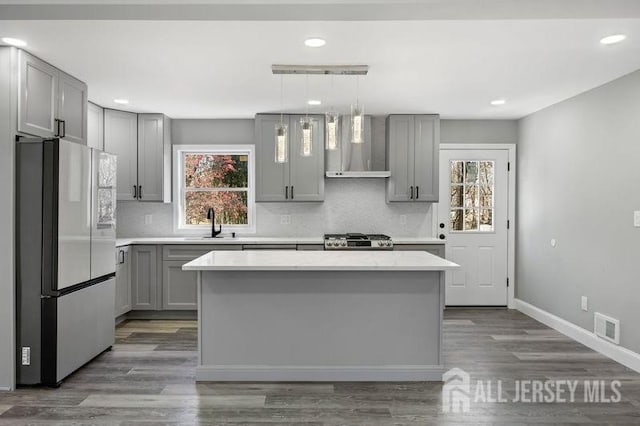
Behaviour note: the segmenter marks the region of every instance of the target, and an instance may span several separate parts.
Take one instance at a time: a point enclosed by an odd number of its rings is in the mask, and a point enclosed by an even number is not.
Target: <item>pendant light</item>
[[[338,150],[340,142],[339,127],[339,116],[333,109],[332,105],[329,110],[325,115],[325,148],[328,150]],[[330,93],[333,93],[333,76],[331,76],[331,88]]]
[[[363,107],[359,103],[358,95],[359,89],[359,76],[356,79],[356,103],[351,105],[351,143],[358,144],[364,143],[364,111]]]
[[[275,129],[275,163],[288,163],[288,125],[284,123],[283,116],[283,76],[281,76],[280,81],[280,104],[281,110],[280,123],[276,124]]]
[[[305,117],[300,120],[301,130],[301,141],[300,145],[301,149],[300,154],[304,157],[310,157],[313,153],[313,122],[311,118],[309,118],[308,111],[308,103],[304,102],[307,106],[305,107],[306,111]],[[306,76],[305,81],[305,99],[308,99],[308,76]]]

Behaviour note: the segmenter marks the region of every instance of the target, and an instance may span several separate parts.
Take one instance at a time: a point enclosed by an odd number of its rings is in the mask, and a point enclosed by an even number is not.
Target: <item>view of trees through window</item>
[[[494,228],[493,220],[494,206],[494,161],[470,161],[456,160],[451,162],[450,174],[451,178],[451,197],[450,230],[455,231],[469,231],[492,232]]]
[[[248,155],[208,153],[185,153],[183,157],[184,183],[184,213],[185,225],[196,225],[211,224],[207,216],[207,212],[210,207],[214,208],[216,215],[216,223],[230,225],[248,225],[248,196],[249,192],[248,183]]]

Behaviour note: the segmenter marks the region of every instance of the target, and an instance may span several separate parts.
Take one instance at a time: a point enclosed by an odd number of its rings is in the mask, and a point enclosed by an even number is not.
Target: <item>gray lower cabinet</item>
[[[387,147],[386,163],[392,175],[387,180],[387,202],[438,202],[439,144],[440,135],[438,115],[390,115],[387,119]]]
[[[189,261],[169,261],[163,260],[162,295],[162,309],[169,310],[197,310],[197,272],[193,271],[183,271],[182,266]]]
[[[305,115],[284,115],[283,121],[288,127],[288,163],[275,163],[275,130],[282,117],[278,114],[257,114],[255,120],[256,166],[256,201],[261,202],[324,201],[325,154],[324,145],[324,117],[319,115],[310,115],[312,122],[312,155],[306,157],[301,155],[302,147],[302,129],[301,120]]]
[[[116,278],[115,301],[115,316],[117,317],[130,311],[132,307],[131,302],[132,293],[131,288],[131,276],[130,247],[128,246],[116,248]]]
[[[157,293],[158,282],[157,263],[157,246],[153,245],[135,245],[131,251],[131,276],[132,280],[131,284],[132,290],[131,294],[133,310],[155,310],[159,309]]]

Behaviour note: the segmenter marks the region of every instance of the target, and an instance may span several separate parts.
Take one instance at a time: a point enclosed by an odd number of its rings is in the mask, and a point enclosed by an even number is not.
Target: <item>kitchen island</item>
[[[408,381],[441,380],[444,369],[442,361],[442,314],[444,306],[444,271],[455,269],[458,265],[426,252],[378,251],[267,251],[212,251],[184,265],[183,270],[198,271],[198,342],[199,360],[196,375],[197,381]]]

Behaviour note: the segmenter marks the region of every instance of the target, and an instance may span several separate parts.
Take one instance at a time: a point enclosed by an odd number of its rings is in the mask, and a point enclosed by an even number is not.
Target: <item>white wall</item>
[[[14,107],[16,103],[15,93],[12,89],[12,82],[16,77],[11,63],[15,56],[15,50],[11,48],[0,48],[0,103],[0,193],[3,201],[0,207],[0,268],[1,274],[0,285],[0,389],[13,389],[15,376],[14,357],[15,344],[14,325],[14,183],[14,166],[15,162],[14,139],[15,122]]]
[[[621,320],[621,345],[640,353],[640,334],[636,326],[640,323],[640,311],[637,306],[640,299],[640,228],[633,228],[633,210],[640,210],[640,70],[619,79],[543,110],[521,120],[518,146],[517,297],[588,330],[593,331],[593,312],[597,311]],[[589,298],[589,312],[580,311],[580,298],[583,294]],[[554,249],[549,243],[552,238],[558,241]]]

